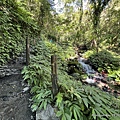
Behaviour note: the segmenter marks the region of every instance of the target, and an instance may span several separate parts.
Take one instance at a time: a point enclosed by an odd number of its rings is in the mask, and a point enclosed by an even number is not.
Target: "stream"
[[[120,95],[120,91],[117,91],[110,87],[107,81],[107,76],[103,76],[101,75],[103,74],[99,73],[93,69],[90,65],[85,62],[86,60],[82,57],[78,57],[78,62],[82,65],[83,69],[83,71],[87,74],[87,78],[82,82],[84,82],[88,84],[94,85],[98,87],[102,90],[106,92],[112,93],[112,94],[116,96],[117,95],[115,94]]]
[[[101,74],[97,72],[93,69],[92,68],[88,63],[87,65],[84,61],[86,60],[84,58],[80,57],[79,59],[78,57],[78,61],[82,66],[84,71],[87,75],[88,76],[86,80],[86,82],[91,83],[95,83],[96,81],[100,81],[104,79],[104,78]]]

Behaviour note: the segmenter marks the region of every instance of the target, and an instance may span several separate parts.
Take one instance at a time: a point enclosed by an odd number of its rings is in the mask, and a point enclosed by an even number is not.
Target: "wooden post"
[[[55,94],[56,96],[58,92],[58,88],[57,77],[57,59],[56,55],[52,55],[51,58],[51,74],[52,88],[53,95],[55,98]]]
[[[29,39],[30,38],[26,37],[26,65],[29,65],[30,61],[30,52],[29,43]]]

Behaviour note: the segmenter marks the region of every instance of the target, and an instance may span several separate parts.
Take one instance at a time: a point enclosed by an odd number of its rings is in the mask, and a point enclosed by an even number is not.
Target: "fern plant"
[[[35,111],[39,109],[45,109],[47,104],[49,103],[53,105],[55,107],[57,107],[56,115],[62,120],[104,120],[108,120],[112,119],[113,115],[120,114],[120,103],[119,99],[116,99],[107,93],[105,93],[94,87],[82,85],[81,81],[76,81],[73,77],[68,75],[66,72],[66,70],[62,68],[63,64],[62,65],[62,60],[60,52],[58,52],[57,48],[52,48],[54,49],[53,51],[51,46],[51,48],[47,47],[48,43],[41,41],[39,41],[39,45],[34,47],[35,52],[36,50],[36,55],[31,58],[31,64],[27,67],[25,67],[22,73],[24,74],[24,80],[27,80],[28,82],[31,86],[32,87],[31,92],[33,94],[32,103],[33,103],[31,107],[33,111]],[[51,84],[50,61],[50,57],[54,50],[56,50],[56,54],[58,55],[58,62],[57,60],[58,66],[58,78],[59,92],[54,99],[51,90]]]
[[[26,32],[29,35],[31,35],[31,33],[34,33],[35,36],[37,31],[38,32],[37,26],[35,20],[34,20],[29,12],[22,8],[21,8],[20,4],[12,0],[6,1],[2,0],[1,2],[0,15],[1,15],[0,20],[0,32],[1,30],[0,37],[0,50],[1,54],[0,59],[0,65],[7,63],[10,59],[16,58],[22,51],[23,53],[25,42],[25,38]],[[29,29],[26,29],[27,28]]]
[[[41,89],[41,87],[35,86],[31,89],[31,93],[34,94],[35,94],[33,98],[32,99],[33,105],[31,107],[33,112],[37,110],[41,110],[42,108],[45,109],[46,109],[47,104],[51,104],[53,100],[53,97],[50,89],[46,90],[48,89]]]

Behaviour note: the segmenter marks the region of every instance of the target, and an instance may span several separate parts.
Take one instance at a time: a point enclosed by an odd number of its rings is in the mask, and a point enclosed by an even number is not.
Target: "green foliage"
[[[24,74],[24,80],[27,80],[28,82],[31,86],[31,92],[33,95],[32,101],[33,103],[31,107],[34,112],[38,109],[45,109],[47,104],[49,103],[56,107],[57,107],[56,115],[62,120],[94,120],[98,119],[99,120],[108,119],[112,119],[113,115],[118,114],[120,114],[120,101],[117,99],[106,93],[105,93],[94,87],[88,86],[84,86],[80,81],[76,81],[73,77],[68,75],[62,65],[67,63],[61,63],[66,59],[62,57],[67,55],[64,53],[68,53],[58,45],[50,43],[47,41],[39,41],[37,45],[33,47],[33,54],[35,50],[35,56],[32,56],[30,65],[27,67],[25,67],[22,73]],[[56,95],[54,99],[53,96],[51,92],[51,86],[52,86],[50,81],[51,79],[50,74],[50,56],[55,53],[58,57],[58,79],[59,91],[57,95]]]
[[[120,42],[119,30],[120,32],[119,23],[119,12],[120,14],[119,6],[116,10],[117,2],[117,0],[115,0],[116,2],[110,9],[110,10],[106,8],[107,12],[102,13],[103,8],[105,7],[109,0],[103,5],[104,0],[99,3],[93,0],[93,6],[91,6],[92,16],[82,18],[82,10],[74,12],[72,6],[65,5],[66,7],[66,13],[59,15],[54,14],[54,18],[51,13],[50,6],[47,0],[33,1],[21,1],[17,2],[14,0],[1,0],[0,3],[0,61],[0,65],[5,64],[9,60],[18,56],[23,49],[24,49],[26,36],[29,36],[30,42],[32,44],[32,36],[38,38],[38,33],[41,32],[41,40],[38,39],[35,46],[32,46],[31,58],[30,65],[24,68],[22,72],[24,80],[28,82],[31,87],[31,92],[33,95],[32,101],[33,103],[31,107],[33,111],[44,108],[45,109],[48,103],[55,105],[58,109],[56,114],[63,120],[92,120],[119,119],[120,109],[120,103],[119,99],[114,98],[108,94],[104,93],[97,89],[93,87],[87,86],[82,86],[81,82],[76,80],[71,76],[66,73],[67,69],[67,59],[70,57],[75,55],[73,48],[72,42],[77,43],[84,43],[90,46],[92,40],[97,40],[97,45],[101,44],[100,45],[105,48],[107,47],[113,51],[119,51]],[[93,51],[89,51],[85,54],[89,61],[92,66],[99,71],[104,69],[108,71],[108,76],[113,78],[118,82],[120,79],[120,58],[113,54],[104,50],[97,53]],[[59,92],[54,99],[51,90],[51,78],[50,59],[53,54],[57,54]],[[81,74],[74,74],[78,80],[82,77],[82,71],[78,70],[74,71]],[[45,36],[48,36],[48,33],[54,41],[54,44],[48,41]],[[101,18],[101,17],[103,21],[99,25]],[[67,0],[66,3],[73,2]],[[101,14],[104,16],[99,16]],[[90,12],[86,12],[86,14]]]
[[[0,54],[1,52],[0,61],[0,65],[4,64],[9,60],[13,58],[14,58],[19,55],[21,51],[25,48],[25,36],[30,34],[32,32],[36,33],[38,31],[35,22],[36,21],[32,18],[30,13],[21,7],[20,6],[18,3],[12,0],[4,1],[2,0],[0,3],[1,7],[0,8],[0,17],[1,15],[0,22]]]
[[[48,49],[51,49],[51,54],[55,54],[61,57],[62,61],[64,61],[69,58],[71,57],[69,56],[74,56],[75,54],[73,48],[73,47],[70,42],[63,42],[58,44],[56,41],[56,43],[52,43],[47,41],[45,41],[46,46],[47,44]]]
[[[82,119],[83,120],[94,120],[98,119],[101,120],[106,118],[107,119],[111,118],[111,117],[117,113],[118,114],[120,113],[119,108],[120,110],[120,101],[117,102],[113,97],[105,93],[104,93],[98,89],[94,88],[95,87],[85,86],[81,86],[81,83],[75,80],[73,85],[73,81],[72,81],[69,79],[66,80],[62,79],[59,84],[61,85],[61,87],[60,91],[56,97],[57,97],[56,103],[59,109],[57,113],[57,116],[61,116],[61,119],[66,120],[68,120],[68,114],[69,116],[69,120],[75,119],[76,120]],[[87,119],[86,117],[87,115]],[[115,107],[116,106],[118,107]]]
[[[44,108],[45,109],[47,104],[50,103],[52,103],[53,99],[53,97],[51,91],[51,85],[52,87],[51,81],[50,64],[50,55],[51,55],[44,43],[44,42],[40,40],[37,45],[32,48],[32,53],[35,55],[32,55],[31,62],[29,66],[25,67],[24,68],[22,72],[24,80],[28,82],[28,84],[32,87],[31,92],[33,94],[33,98],[31,100],[33,103],[31,107],[32,111],[36,111],[37,109],[41,109],[40,110]]]
[[[88,53],[86,51],[85,55],[86,57],[88,56],[88,60],[90,64],[94,69],[99,71],[100,73],[103,69],[104,70],[108,72],[108,76],[113,78],[114,80],[119,81],[120,79],[120,75],[119,77],[120,71],[120,66],[119,68],[120,64],[119,60],[120,62],[120,57],[118,56],[119,55],[112,52],[105,50],[103,50],[98,53],[94,53],[89,56],[87,54],[89,54],[89,50]]]
[[[32,99],[33,104],[34,103],[31,107],[31,108],[33,112],[37,110],[38,109],[40,109],[40,111],[43,107],[45,110],[48,103],[50,104],[53,100],[53,97],[50,89],[41,89],[41,87],[35,86],[31,89],[31,93],[34,94],[35,94],[33,98]]]
[[[112,51],[116,52],[120,54],[120,45],[119,47],[120,43],[119,45],[120,41],[120,27],[119,23],[120,15],[120,10],[119,5],[120,7],[120,2],[118,0],[115,0],[111,1],[110,5],[103,14],[106,14],[104,15],[106,16],[102,17],[101,22],[102,40],[103,38],[102,42],[103,40],[102,45],[104,47],[106,47]]]
[[[22,74],[24,74],[24,80],[28,81],[29,84],[35,86],[42,86],[40,87],[44,86],[45,88],[47,87],[43,85],[47,85],[47,82],[49,85],[50,81],[50,77],[51,79],[50,72],[50,55],[51,55],[47,48],[46,47],[43,41],[39,41],[39,44],[38,45],[33,47],[33,51],[35,55],[36,56],[32,56],[31,60],[31,64],[27,67],[24,67],[23,72],[22,70]]]
[[[120,67],[118,70],[114,70],[108,69],[108,71],[109,75],[107,75],[115,80],[115,81],[120,82]]]
[[[47,104],[49,103],[56,106],[58,110],[56,114],[63,120],[100,120],[111,119],[109,120],[119,119],[120,109],[120,103],[119,99],[116,99],[108,94],[104,93],[97,89],[93,87],[87,86],[82,86],[81,82],[76,80],[71,76],[66,73],[67,69],[67,60],[70,56],[74,56],[74,54],[72,42],[77,43],[84,43],[90,46],[92,40],[96,40],[98,45],[99,44],[105,48],[113,49],[118,50],[120,37],[119,34],[119,10],[110,10],[108,16],[100,16],[104,7],[109,0],[105,4],[94,2],[93,6],[90,7],[93,16],[88,18],[85,15],[82,20],[82,10],[74,13],[72,6],[65,5],[67,8],[65,14],[57,15],[53,13],[55,17],[51,14],[50,7],[47,1],[43,0],[37,1],[21,1],[17,2],[14,0],[1,0],[0,3],[0,51],[1,54],[0,59],[0,65],[13,58],[20,54],[20,52],[24,49],[25,41],[26,36],[29,36],[30,42],[31,42],[33,36],[38,38],[38,33],[41,32],[41,40],[38,39],[34,47],[32,44],[32,48],[30,65],[24,68],[22,72],[24,80],[28,82],[31,87],[31,92],[33,95],[32,101],[33,103],[31,107],[34,112],[38,109],[45,109]],[[118,66],[120,66],[120,58],[104,50],[97,53],[90,51],[86,53],[86,58],[89,57],[88,59],[92,66],[99,71],[103,69],[107,70],[110,77],[114,78],[118,82],[120,79],[120,70]],[[59,92],[54,99],[51,90],[51,80],[50,59],[53,54],[57,55]],[[51,35],[55,42],[51,43],[44,37],[49,35],[47,34]],[[80,78],[83,71],[79,71],[82,72],[76,77]],[[99,26],[100,18],[104,19]],[[68,0],[65,2],[69,3]]]
[[[112,70],[118,70],[119,62],[120,58],[118,57],[114,54],[113,54],[106,50],[103,50],[98,53],[91,55],[88,59],[90,63],[94,68],[99,69],[97,68],[105,69],[106,70],[110,68]]]
[[[92,50],[88,50],[88,51],[84,53],[83,57],[85,58],[89,58],[91,56],[96,53],[96,52]]]
[[[51,66],[50,65],[51,55],[55,54],[54,53],[58,55],[58,65],[59,69],[64,69],[66,68],[62,68],[62,65],[66,66],[64,61],[64,63],[61,62],[66,59],[61,57],[63,57],[63,52],[65,52],[65,51],[58,49],[58,47],[54,44],[52,44],[46,41],[44,43],[42,40],[38,40],[38,41],[37,45],[32,47],[32,51],[31,51],[33,54],[31,58],[31,61],[29,66],[25,67],[24,68],[22,72],[24,80],[28,82],[29,85],[33,87],[31,91],[32,92],[34,96],[32,100],[33,102],[33,103],[32,107],[33,111],[37,109],[38,108],[42,109],[44,105],[43,104],[45,104],[46,107],[46,103],[48,103],[53,100],[52,98],[52,94],[50,92],[51,88],[51,68],[50,70]],[[40,96],[43,92],[43,94],[46,94],[45,91],[50,91],[47,93],[50,93],[48,96],[45,96],[45,98],[38,98],[39,94],[38,96],[39,90],[40,92]],[[39,99],[43,99],[43,101],[41,101],[41,103],[38,103]],[[47,101],[47,97],[51,96],[51,100],[50,101],[50,97],[48,101]],[[37,107],[41,104],[43,106]],[[46,38],[42,37],[43,40],[46,40],[44,39]],[[41,89],[41,92],[40,90],[38,89]],[[59,56],[58,54],[59,52]]]

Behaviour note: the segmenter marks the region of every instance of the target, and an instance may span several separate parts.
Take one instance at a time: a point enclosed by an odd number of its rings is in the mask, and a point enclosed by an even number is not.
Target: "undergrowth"
[[[31,33],[34,33],[35,36],[37,31],[38,31],[35,20],[33,19],[32,18],[30,13],[26,10],[21,7],[17,2],[12,0],[8,2],[3,0],[1,1],[0,2],[0,6],[1,4],[0,11],[0,45],[0,65],[6,64],[9,60],[16,58],[20,53],[24,51],[25,47],[25,41],[27,36],[31,36]]]
[[[35,49],[35,57],[34,54],[31,58],[31,62],[30,65],[24,68],[22,72],[24,80],[28,82],[31,87],[31,93],[33,94],[32,103],[32,111],[41,110],[46,108],[47,104],[51,104],[52,106],[57,107],[56,115],[62,120],[115,120],[120,119],[120,99],[117,99],[110,95],[110,94],[103,92],[98,89],[94,87],[82,85],[83,84],[79,81],[75,80],[73,77],[68,75],[66,71],[67,67],[67,62],[66,60],[67,56],[70,56],[69,48],[66,51],[62,49],[62,47],[44,40],[44,43],[43,41],[39,41],[39,42],[40,43],[35,46],[34,45],[33,52]],[[58,72],[58,80],[59,90],[58,94],[54,97],[51,91],[52,87],[51,80],[51,71],[50,58],[52,54],[56,54],[58,59],[57,58]]]

